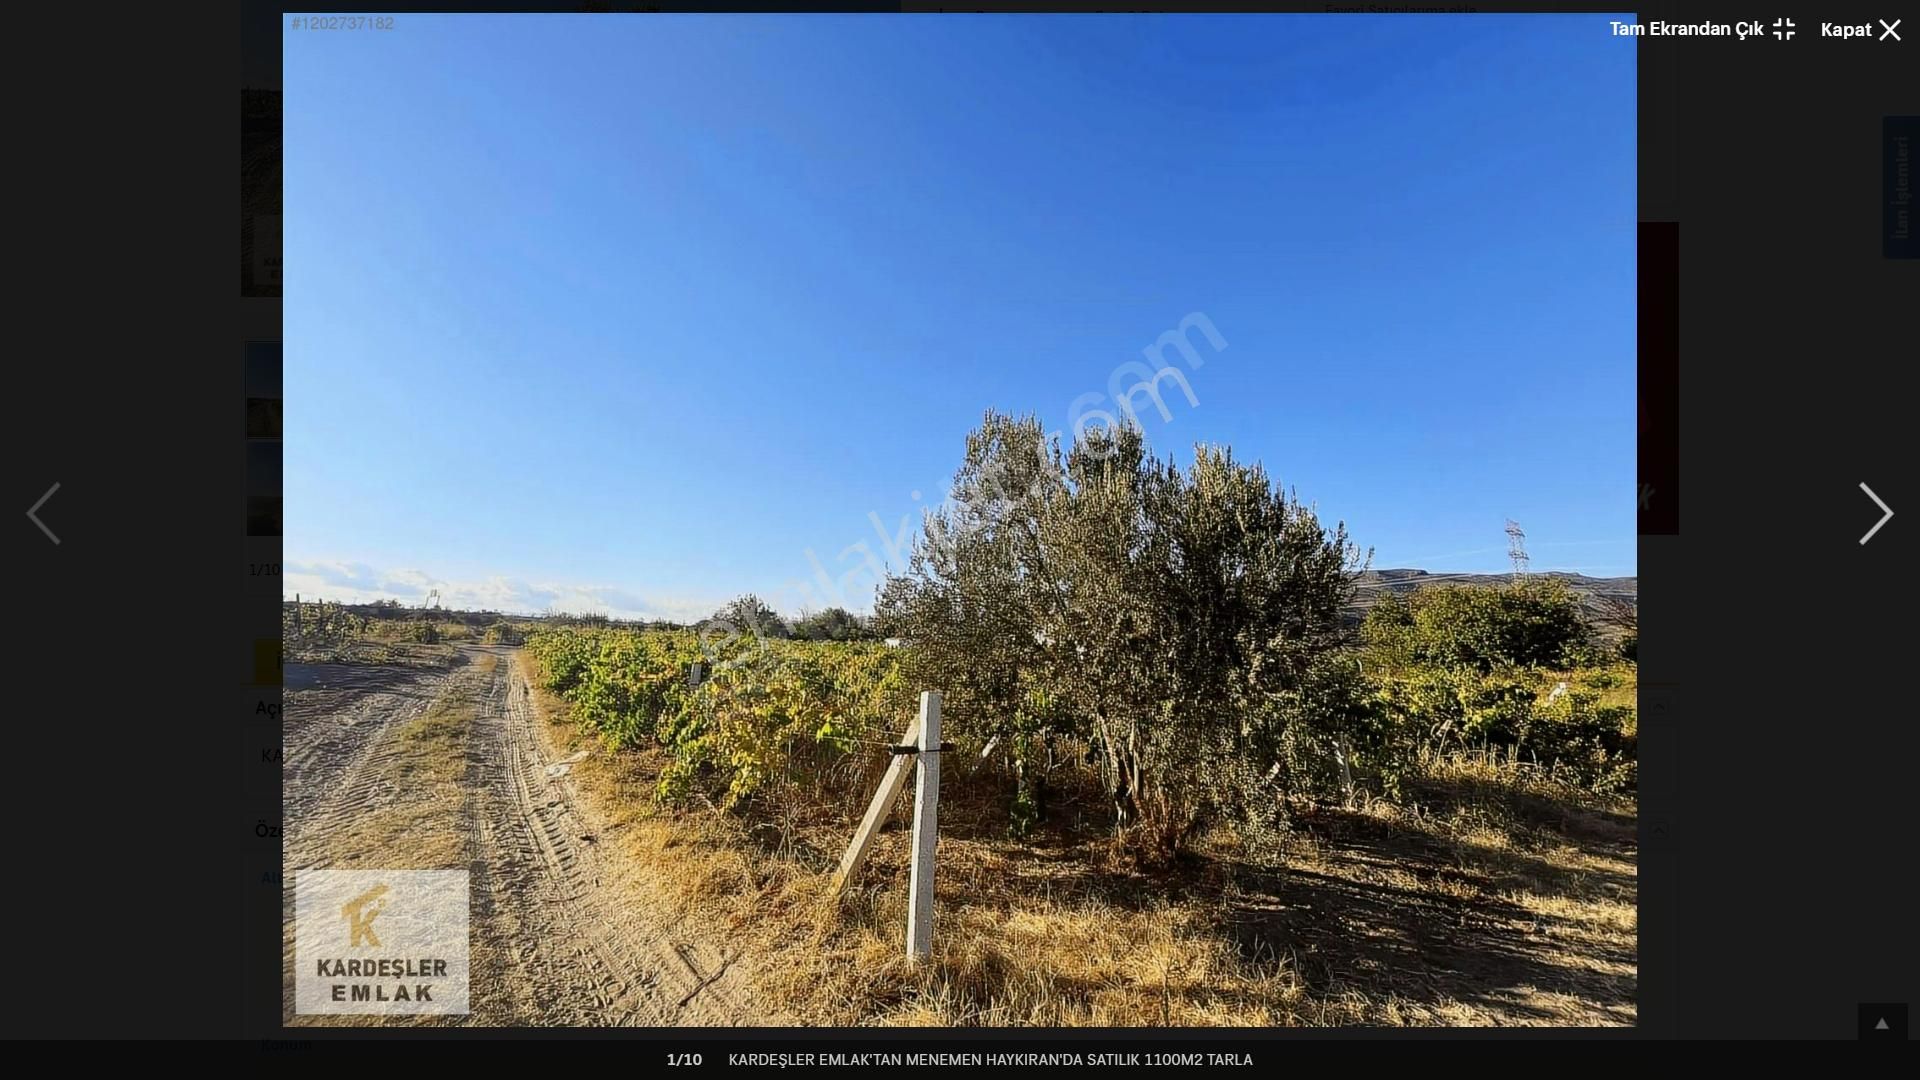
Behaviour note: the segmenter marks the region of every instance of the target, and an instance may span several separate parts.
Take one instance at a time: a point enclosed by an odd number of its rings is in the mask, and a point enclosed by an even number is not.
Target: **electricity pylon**
[[[1505,527],[1505,531],[1509,539],[1509,554],[1512,564],[1512,576],[1517,580],[1529,575],[1529,557],[1524,546],[1525,535],[1520,525],[1512,519],[1507,519]]]

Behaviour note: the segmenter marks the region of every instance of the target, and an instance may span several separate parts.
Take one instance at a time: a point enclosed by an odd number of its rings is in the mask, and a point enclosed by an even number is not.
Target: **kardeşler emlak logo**
[[[349,948],[355,948],[365,944],[378,949],[381,943],[372,931],[372,921],[383,908],[385,895],[390,891],[388,885],[380,884],[369,890],[342,907],[342,914],[348,919],[350,927]]]
[[[452,870],[306,870],[295,878],[295,1013],[306,1015],[465,1014],[468,1010],[468,872]]]

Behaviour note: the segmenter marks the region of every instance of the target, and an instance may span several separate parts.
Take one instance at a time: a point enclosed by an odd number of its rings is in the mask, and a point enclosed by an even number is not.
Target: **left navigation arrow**
[[[56,482],[26,511],[26,515],[56,546],[61,543],[59,538],[36,514],[60,488],[60,484]]]

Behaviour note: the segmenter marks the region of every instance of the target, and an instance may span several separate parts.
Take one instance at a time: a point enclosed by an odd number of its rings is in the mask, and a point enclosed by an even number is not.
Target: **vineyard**
[[[699,791],[729,810],[754,797],[845,779],[844,761],[859,750],[869,753],[909,714],[912,699],[894,650],[876,644],[794,642],[744,636],[706,645],[694,632],[605,630],[537,630],[528,640],[545,688],[566,697],[576,722],[611,750],[654,742],[671,754],[671,764],[660,778],[657,794],[661,801],[680,804]]]
[[[750,813],[753,804],[822,797],[848,805],[872,763],[911,717],[918,688],[908,681],[910,653],[878,644],[792,641],[737,635],[716,644],[691,631],[535,630],[526,641],[543,688],[568,702],[570,719],[610,752],[644,746],[664,750],[668,761],[653,792],[658,803],[679,808],[698,796],[725,812]],[[1276,759],[1266,763],[1272,798],[1294,807],[1403,797],[1407,782],[1437,763],[1465,759],[1503,764],[1508,772],[1600,796],[1632,790],[1635,779],[1633,665],[1600,657],[1574,669],[1509,664],[1486,672],[1467,665],[1393,661],[1388,647],[1360,648],[1302,699],[1311,718],[1284,737]],[[1028,774],[1033,769],[1055,778],[1080,766],[1079,783],[1096,788],[1096,746],[1067,728],[1041,729],[1028,717],[982,716],[963,696],[947,713],[945,738],[971,760],[999,758],[1008,827],[1016,834],[1037,815],[1044,795]],[[1389,604],[1372,622],[1387,623],[1399,613]]]

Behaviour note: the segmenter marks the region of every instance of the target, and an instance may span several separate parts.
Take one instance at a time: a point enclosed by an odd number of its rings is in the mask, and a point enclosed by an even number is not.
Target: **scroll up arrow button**
[[[1870,489],[1866,483],[1862,482],[1859,487],[1883,512],[1883,516],[1860,538],[1859,543],[1864,545],[1894,516],[1894,512]]]
[[[56,482],[26,511],[26,515],[49,539],[54,545],[58,545],[62,542],[47,525],[36,516],[37,511],[59,490],[61,485]]]

